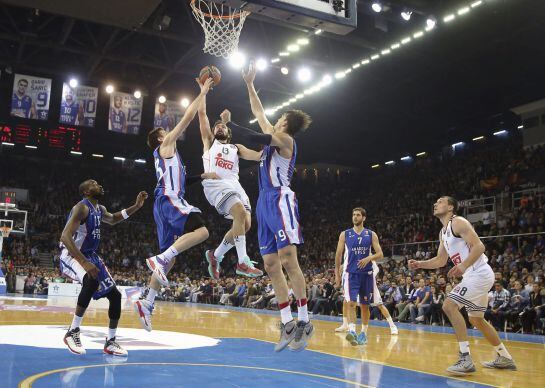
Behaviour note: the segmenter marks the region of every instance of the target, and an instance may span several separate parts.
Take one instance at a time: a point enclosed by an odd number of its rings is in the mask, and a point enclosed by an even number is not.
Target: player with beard
[[[206,250],[205,256],[209,264],[208,269],[211,277],[219,280],[220,264],[225,254],[235,246],[238,258],[236,274],[251,277],[263,276],[263,271],[255,268],[246,251],[246,232],[251,228],[251,206],[249,198],[239,182],[239,158],[247,160],[257,161],[261,160],[261,152],[254,151],[239,144],[230,144],[231,136],[231,131],[224,122],[220,120],[216,121],[212,131],[206,111],[206,100],[204,97],[198,110],[201,136],[203,144],[203,164],[205,173],[215,173],[222,179],[206,179],[202,181],[205,196],[210,204],[215,207],[220,215],[233,220],[232,227],[225,235],[223,240],[215,250]],[[231,120],[226,116],[225,120]]]
[[[62,251],[60,259],[61,272],[72,279],[79,281],[82,286],[78,299],[72,323],[64,338],[64,342],[72,353],[83,356],[86,352],[80,341],[80,324],[92,297],[96,300],[105,297],[109,300],[109,306],[108,315],[110,320],[108,334],[103,350],[105,354],[120,356],[126,356],[127,352],[116,341],[116,331],[121,312],[121,296],[112,277],[101,258],[97,254],[101,234],[100,229],[101,222],[114,225],[128,218],[142,207],[148,195],[144,190],[138,194],[135,204],[114,214],[109,213],[105,207],[99,204],[99,200],[104,194],[103,187],[94,180],[87,180],[79,185],[80,194],[85,198],[72,208],[66,225],[60,238]]]

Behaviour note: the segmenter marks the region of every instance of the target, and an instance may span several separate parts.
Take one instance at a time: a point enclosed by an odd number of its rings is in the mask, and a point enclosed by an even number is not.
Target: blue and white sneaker
[[[357,337],[357,344],[360,345],[365,345],[367,342],[367,337],[365,333],[365,332],[362,331]]]
[[[167,267],[168,263],[167,260],[162,259],[158,256],[154,256],[146,259],[146,263],[148,267],[153,273],[161,284],[161,285],[166,286],[168,285],[168,280],[166,275],[167,271]]]
[[[349,331],[345,337],[348,342],[353,346],[357,346],[358,344],[358,337],[355,331]]]

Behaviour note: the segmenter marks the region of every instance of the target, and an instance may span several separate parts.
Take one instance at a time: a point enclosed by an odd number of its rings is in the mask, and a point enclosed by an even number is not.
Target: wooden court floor
[[[543,338],[532,336],[527,338],[534,343],[517,340],[506,340],[505,344],[517,362],[519,371],[496,371],[480,367],[480,362],[493,358],[493,351],[483,338],[472,337],[470,342],[472,355],[478,369],[476,373],[464,378],[450,377],[444,370],[457,358],[457,344],[453,334],[427,331],[436,328],[406,325],[401,327],[398,338],[390,336],[388,328],[372,324],[369,329],[367,346],[353,347],[344,340],[344,335],[333,333],[339,322],[314,319],[315,333],[306,352],[298,353],[285,351],[290,359],[287,369],[294,368],[292,360],[299,361],[312,370],[300,373],[311,375],[322,376],[319,371],[327,368],[312,363],[324,363],[332,368],[337,361],[339,366],[334,382],[346,386],[387,386],[398,380],[398,386],[408,386],[414,373],[416,380],[423,378],[421,385],[470,386],[486,385],[508,387],[545,386],[545,347]],[[278,338],[278,315],[216,306],[158,302],[153,317],[154,331],[178,332],[220,339],[227,344],[231,341],[259,340],[252,342],[235,342],[241,346],[240,351],[230,349],[225,358],[239,359],[241,354],[255,365],[259,365],[259,357],[252,355],[254,346],[264,358],[281,356],[273,353],[273,344]],[[16,363],[24,363],[24,358],[17,355],[18,349],[15,336],[22,336],[34,346],[48,348],[40,345],[41,338],[36,338],[36,343],[32,344],[33,328],[25,327],[24,332],[8,335],[4,325],[37,325],[57,327],[61,336],[52,340],[60,343],[57,351],[74,365],[85,367],[87,361],[70,354],[62,345],[62,334],[64,327],[70,323],[75,299],[71,298],[44,299],[14,298],[0,298],[0,349],[2,354],[15,353],[10,357],[4,357],[14,363],[11,369],[0,369],[2,380],[11,383],[5,386],[16,386],[36,371],[44,372],[51,369],[47,359],[40,361],[42,365],[34,365],[35,369],[27,371]],[[93,300],[81,326],[108,327],[107,303]],[[141,329],[130,302],[125,302],[118,335],[122,336],[125,328]],[[149,333],[139,330],[147,340],[153,341],[154,332]],[[428,381],[421,376],[441,379]],[[273,360],[283,366],[282,358]],[[161,356],[156,356],[154,362],[161,362]],[[329,357],[323,361],[315,357]],[[80,382],[74,386],[83,386]]]

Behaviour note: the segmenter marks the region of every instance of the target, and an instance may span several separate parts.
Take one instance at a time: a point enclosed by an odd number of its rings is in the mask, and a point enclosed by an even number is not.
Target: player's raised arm
[[[254,161],[260,161],[262,156],[262,151],[256,151],[248,148],[240,144],[236,144],[240,158],[245,160]]]
[[[419,269],[433,269],[440,268],[446,265],[448,259],[448,255],[446,250],[442,242],[441,235],[439,237],[439,246],[437,254],[434,258],[427,260],[422,261],[412,260],[408,260],[408,265],[410,270]]]
[[[176,142],[183,134],[191,122],[194,118],[197,112],[199,106],[201,102],[204,97],[208,92],[213,84],[213,78],[208,78],[204,84],[199,84],[201,89],[200,93],[195,99],[188,107],[184,115],[180,121],[165,137],[161,145],[161,149],[168,147],[174,149]]]
[[[344,252],[345,244],[345,233],[341,232],[338,242],[335,255],[335,281],[336,287],[339,287],[341,283],[341,273],[340,275],[341,267],[341,260]]]
[[[252,113],[256,117],[261,128],[264,133],[269,134],[274,134],[274,127],[268,120],[261,102],[256,91],[253,83],[255,79],[256,71],[255,63],[251,61],[247,72],[243,72],[243,78],[246,83],[248,90]]]
[[[89,212],[88,207],[80,203],[73,207],[70,217],[61,235],[60,240],[67,250],[71,257],[75,259],[85,270],[91,277],[96,279],[99,271],[96,266],[89,262],[76,245],[73,237],[82,223],[87,219]]]
[[[213,143],[214,137],[211,129],[209,120],[206,111],[206,96],[204,96],[198,108],[199,125],[204,151],[208,151]]]
[[[449,272],[447,276],[454,277],[463,275],[466,269],[472,266],[481,256],[485,251],[485,247],[472,226],[469,221],[462,217],[455,217],[452,221],[452,227],[453,233],[460,236],[466,243],[469,247],[469,255],[463,262],[455,266]]]
[[[382,249],[379,242],[378,235],[374,232],[372,232],[372,246],[373,250],[375,253],[371,255],[371,254],[367,257],[364,259],[359,261],[358,263],[358,267],[360,268],[364,268],[369,262],[378,260],[383,258],[384,256]]]
[[[110,225],[114,225],[128,218],[141,208],[148,197],[148,195],[145,191],[141,191],[137,196],[135,204],[128,208],[122,210],[118,212],[112,214],[102,205],[100,205],[102,209],[102,221]]]

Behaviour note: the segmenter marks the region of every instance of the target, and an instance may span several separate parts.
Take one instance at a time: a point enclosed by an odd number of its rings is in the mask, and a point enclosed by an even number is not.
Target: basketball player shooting
[[[199,244],[206,240],[209,234],[198,208],[192,206],[184,198],[186,185],[204,179],[216,179],[220,178],[214,173],[204,173],[199,175],[186,177],[186,168],[177,150],[176,141],[183,136],[187,128],[197,113],[198,107],[213,84],[213,80],[209,77],[204,84],[200,84],[200,94],[188,107],[179,123],[168,133],[162,128],[156,128],[148,133],[148,145],[153,151],[157,179],[158,183],[155,190],[154,214],[161,253],[146,260],[148,268],[153,272],[150,282],[141,299],[136,302],[134,306],[143,327],[147,332],[152,330],[151,318],[155,298],[162,286],[168,285],[167,274],[174,264],[176,256],[190,248]]]
[[[459,344],[459,360],[447,369],[448,372],[459,375],[464,375],[475,372],[476,369],[471,357],[465,320],[458,309],[465,307],[472,325],[477,328],[494,348],[497,354],[496,360],[482,363],[484,367],[491,368],[516,370],[515,362],[500,339],[495,329],[483,318],[488,302],[488,293],[494,283],[494,273],[488,262],[484,246],[470,223],[464,218],[456,215],[458,208],[458,203],[453,197],[443,196],[434,204],[433,213],[442,223],[443,227],[439,235],[440,242],[436,258],[423,261],[409,260],[409,269],[433,269],[440,268],[446,265],[449,257],[454,265],[448,273],[449,277],[454,278],[462,276],[462,280],[449,294],[443,305],[443,310],[448,317],[455,331]]]
[[[100,228],[101,222],[114,225],[128,218],[142,207],[149,194],[143,191],[138,194],[135,204],[114,214],[108,212],[104,206],[99,204],[99,200],[104,194],[103,188],[94,180],[85,180],[78,188],[84,199],[74,206],[69,215],[67,223],[61,235],[61,249],[60,264],[61,272],[71,278],[80,282],[82,286],[78,299],[72,323],[64,338],[64,342],[72,353],[82,355],[87,353],[80,340],[80,325],[91,298],[98,299],[105,297],[109,300],[109,328],[103,353],[118,356],[126,356],[128,352],[116,342],[116,332],[121,312],[121,295],[117,288],[115,283],[104,263],[97,253],[101,234]]]
[[[231,138],[231,131],[227,125],[220,120],[216,121],[212,131],[206,111],[206,98],[203,98],[199,108],[199,115],[200,131],[203,144],[203,163],[205,173],[215,173],[222,179],[206,179],[202,181],[205,196],[210,204],[215,207],[219,214],[233,221],[231,229],[226,233],[223,240],[215,250],[209,250],[205,251],[205,257],[209,264],[208,269],[210,276],[215,279],[219,279],[220,273],[220,264],[225,254],[235,246],[238,258],[236,269],[236,274],[251,277],[258,277],[263,275],[262,271],[256,268],[248,256],[246,248],[246,232],[251,228],[251,206],[249,198],[239,182],[239,157],[246,160],[259,161],[261,157],[261,153],[249,149],[239,144],[230,144]],[[226,122],[230,121],[230,114],[227,110],[223,115]]]
[[[263,135],[233,123],[229,125],[235,135],[239,137],[245,142],[264,146],[259,167],[259,195],[256,210],[258,226],[258,239],[266,270],[271,279],[281,314],[281,330],[280,339],[274,351],[281,351],[289,345],[292,350],[299,351],[304,349],[313,333],[313,326],[308,317],[306,291],[306,283],[298,262],[296,245],[303,243],[296,197],[290,186],[295,166],[297,147],[293,136],[309,127],[311,120],[307,114],[299,110],[291,110],[283,113],[274,126],[267,120],[263,107],[253,84],[256,73],[255,64],[251,61],[248,72],[242,74],[248,89],[252,112],[257,119],[262,130]],[[287,272],[298,304],[298,322],[295,323],[290,310],[287,282],[282,270],[282,266]]]

